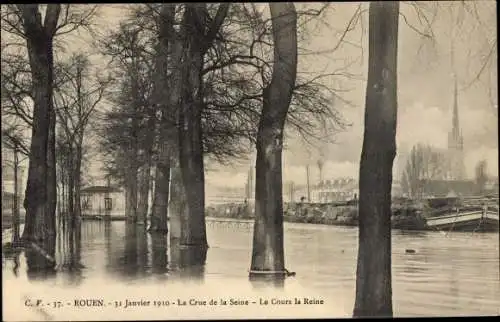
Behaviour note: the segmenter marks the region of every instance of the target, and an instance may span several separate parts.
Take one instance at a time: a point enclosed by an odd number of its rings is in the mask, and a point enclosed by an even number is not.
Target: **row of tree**
[[[145,223],[149,197],[150,175],[154,169],[154,192],[150,230],[167,232],[167,208],[171,209],[171,235],[183,245],[207,247],[204,217],[204,155],[220,161],[247,153],[253,143],[259,148],[257,174],[266,183],[260,200],[278,199],[270,206],[274,213],[280,213],[281,191],[274,191],[274,186],[281,188],[281,158],[286,122],[290,128],[303,135],[314,135],[317,121],[335,128],[337,119],[330,99],[334,92],[321,83],[320,79],[329,75],[320,75],[297,82],[297,26],[304,17],[319,16],[324,8],[297,12],[293,5],[270,5],[271,17],[266,17],[264,8],[248,4],[228,5],[187,4],[183,5],[140,5],[135,7],[129,19],[96,43],[102,54],[110,58],[107,77],[93,74],[89,57],[81,52],[62,58],[61,37],[81,28],[91,29],[96,10],[94,6],[49,5],[9,5],[2,8],[2,32],[8,33],[7,41],[2,42],[2,113],[7,116],[2,134],[15,142],[29,158],[28,180],[24,205],[27,213],[23,241],[48,246],[54,244],[56,232],[55,216],[57,207],[62,217],[69,217],[74,226],[81,214],[80,196],[82,164],[86,152],[84,135],[104,98],[111,106],[111,110],[102,113],[101,150],[109,156],[107,163],[109,174],[121,180],[125,187],[127,204],[126,215],[131,222]],[[31,129],[31,137],[27,141],[21,128]],[[261,264],[265,266],[283,266],[281,261]],[[266,205],[257,210],[264,216]]]
[[[281,154],[285,132],[285,122],[294,133],[313,136],[322,131],[335,128],[338,124],[330,97],[334,93],[319,81],[331,75],[321,74],[305,79],[297,75],[298,50],[297,45],[297,21],[304,17],[321,14],[320,10],[298,11],[292,6],[270,6],[272,16],[265,18],[265,8],[251,4],[187,5],[144,5],[136,7],[125,21],[97,44],[103,55],[108,57],[115,82],[109,96],[113,108],[105,115],[101,135],[101,152],[107,156],[107,172],[123,184],[126,195],[126,215],[129,221],[143,224],[147,223],[147,210],[151,209],[150,231],[167,232],[167,216],[171,224],[171,237],[184,245],[206,246],[204,214],[205,163],[213,161],[223,162],[231,158],[243,157],[256,145],[257,153],[257,175],[263,188],[257,188],[258,193],[267,194],[256,199],[257,211],[280,214],[281,191],[274,191],[276,185],[281,187]],[[260,200],[276,200],[277,204],[265,211]],[[148,206],[151,181],[155,183],[152,195],[152,207]],[[274,270],[283,264],[268,263],[269,269]],[[325,126],[316,129],[320,120]],[[271,217],[268,222],[277,222]]]
[[[95,13],[95,6],[72,7],[53,4],[45,6],[45,14],[42,19],[39,5],[2,5],[2,137],[16,143],[16,147],[29,157],[28,177],[24,203],[26,210],[26,222],[22,237],[25,242],[40,245],[41,249],[48,249],[55,243],[56,229],[56,204],[65,205],[71,217],[79,213],[79,203],[80,173],[84,151],[84,134],[91,113],[102,97],[104,85],[100,84],[95,88],[95,82],[89,81],[89,63],[80,55],[73,56],[68,59],[57,59],[55,48],[60,48],[62,36],[89,26]],[[24,133],[28,129],[32,129],[28,144]],[[63,191],[58,199],[58,181]]]

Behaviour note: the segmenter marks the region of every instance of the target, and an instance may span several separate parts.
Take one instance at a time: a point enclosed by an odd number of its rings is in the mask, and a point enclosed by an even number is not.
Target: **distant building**
[[[312,198],[311,202],[323,203],[334,202],[345,202],[359,198],[359,182],[357,179],[349,178],[338,178],[338,179],[322,181],[312,189]],[[397,181],[393,180],[391,191],[392,197],[398,197],[402,196],[402,191],[400,183]]]
[[[340,179],[322,181],[318,185],[314,186],[311,192],[311,202],[327,203],[328,202],[341,202],[351,200],[356,198],[358,194],[358,183],[356,179],[350,178],[338,178]]]
[[[115,187],[99,186],[90,186],[81,190],[81,206],[83,215],[106,215],[106,209],[110,209],[110,216],[116,215],[125,216],[125,197],[124,192],[120,189]]]

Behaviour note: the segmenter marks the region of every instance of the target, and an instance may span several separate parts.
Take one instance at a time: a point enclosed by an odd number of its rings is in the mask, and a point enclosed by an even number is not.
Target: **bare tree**
[[[402,175],[402,186],[403,192],[411,198],[420,199],[429,191],[428,186],[432,180],[442,180],[447,178],[448,168],[448,162],[446,155],[428,145],[418,144],[412,148],[412,149],[405,164]]]
[[[88,8],[75,12],[69,5],[51,4],[44,6],[46,12],[42,20],[42,8],[37,4],[26,5],[10,5],[2,6],[2,31],[7,32],[12,41],[7,44],[14,48],[26,50],[29,64],[30,79],[29,96],[33,102],[33,113],[25,121],[31,122],[31,141],[28,153],[29,157],[28,182],[26,189],[24,205],[26,209],[26,223],[23,233],[23,240],[34,245],[35,256],[30,256],[29,264],[30,268],[43,267],[53,267],[55,260],[46,260],[38,255],[42,253],[53,259],[55,240],[55,211],[57,199],[56,194],[55,130],[56,118],[53,106],[54,74],[54,48],[56,37],[63,34],[91,24],[91,19],[95,11]],[[2,46],[2,57],[3,59],[5,46]]]
[[[364,136],[360,163],[359,186],[359,242],[356,281],[356,297],[353,315],[357,317],[364,316],[392,316],[391,237],[391,194],[393,161],[396,153],[397,89],[397,55],[399,2],[371,2],[369,10],[369,41],[368,78],[366,94]]]
[[[78,221],[81,215],[81,207],[80,198],[82,161],[84,157],[84,151],[83,147],[86,130],[93,113],[98,105],[104,97],[105,91],[109,81],[98,76],[92,77],[90,69],[90,62],[86,56],[80,52],[71,56],[66,64],[60,71],[62,80],[56,91],[55,107],[61,129],[65,135],[61,136],[60,148],[65,147],[66,151],[60,151],[59,156],[65,159],[61,162],[66,163],[66,168],[64,172],[67,176],[68,190],[67,203],[69,214],[72,220],[73,225]]]
[[[25,129],[32,127],[33,117],[33,112],[30,103],[32,102],[31,83],[31,73],[28,59],[17,53],[12,53],[2,50],[1,71],[1,76],[2,128],[2,135],[8,138],[12,141],[16,141],[18,147],[23,154],[29,155],[29,144],[25,136]]]
[[[26,223],[23,235],[23,240],[40,242],[50,250],[55,242],[55,204],[56,200],[55,165],[55,115],[53,107],[53,67],[54,67],[52,46],[60,11],[60,5],[48,5],[43,23],[38,5],[18,5],[16,13],[22,22],[19,27],[23,29],[23,34],[27,44],[32,78],[32,90],[34,101],[32,135],[30,150],[30,158],[28,174],[28,181],[25,195]]]
[[[137,26],[132,22],[122,23],[118,31],[112,31],[106,39],[100,42],[103,54],[111,58],[110,67],[114,70],[115,84],[115,91],[110,92],[109,99],[114,105],[111,111],[106,113],[103,128],[101,150],[112,157],[108,162],[115,162],[115,169],[125,185],[126,203],[126,216],[129,221],[144,224],[146,220],[146,215],[149,186],[148,180],[140,180],[146,189],[141,189],[142,194],[139,194],[139,172],[140,168],[143,175],[149,176],[152,140],[150,131],[154,131],[154,114],[155,110],[151,101],[153,69],[151,47],[151,34],[145,34],[145,30]],[[141,202],[141,212],[138,211],[138,198]]]
[[[181,107],[178,111],[178,119],[179,161],[181,169],[182,183],[182,188],[186,197],[186,204],[185,215],[181,217],[181,229],[180,244],[201,247],[207,247],[205,220],[205,199],[202,121],[203,99],[203,84],[201,76],[205,54],[212,44],[227,14],[229,4],[224,3],[219,5],[217,12],[211,23],[207,23],[208,14],[206,4],[186,4],[183,18],[184,38],[182,64],[182,70]]]
[[[486,186],[487,180],[488,182],[487,166],[487,162],[486,160],[482,160],[477,163],[477,164],[475,168],[475,180],[477,188],[476,187],[477,191],[482,196],[485,192]]]
[[[180,86],[179,69],[173,69],[168,78],[168,58],[171,53],[171,63],[179,62],[180,58],[180,45],[177,39],[177,34],[174,29],[175,15],[175,5],[167,4],[163,4],[157,19],[159,27],[154,87],[155,92],[153,97],[160,117],[158,137],[158,156],[156,164],[155,185],[151,219],[150,231],[159,232],[166,234],[168,231],[168,211],[170,192],[170,180],[172,161],[176,151],[175,111],[178,106],[178,96],[181,91],[175,87]]]
[[[269,86],[264,89],[262,113],[260,117],[257,139],[256,179],[255,196],[255,217],[251,271],[250,276],[266,271],[272,275],[283,276],[285,272],[283,241],[283,206],[282,183],[282,153],[285,122],[292,98],[292,94],[295,86],[297,69],[297,14],[293,3],[269,3],[272,20],[274,47],[274,60],[272,76]]]

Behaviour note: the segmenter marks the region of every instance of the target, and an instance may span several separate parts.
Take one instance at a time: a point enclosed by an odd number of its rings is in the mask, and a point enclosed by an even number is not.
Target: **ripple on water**
[[[146,289],[155,297],[165,294],[165,290],[195,294],[225,292],[236,295],[253,289],[248,279],[253,230],[246,226],[209,224],[206,228],[210,246],[205,266],[193,271],[176,272],[175,268],[182,260],[151,238],[145,231],[127,232],[124,223],[83,222],[82,227],[82,238],[79,246],[71,250],[67,243],[59,242],[57,256],[58,262],[75,259],[85,267],[71,271],[61,271],[51,279],[34,281],[27,278],[25,257],[20,255],[17,277],[13,274],[13,261],[2,261],[3,279],[12,285],[27,283],[49,288],[91,293],[97,289],[115,290],[119,294],[130,294]],[[405,234],[394,230],[393,235],[393,297],[395,314],[399,316],[453,316],[498,314],[498,304],[500,300],[498,249],[498,234],[447,234],[422,232],[418,234]],[[286,267],[298,275],[287,280],[282,291],[288,294],[301,292],[313,296],[323,296],[330,301],[319,316],[330,317],[350,315],[354,303],[358,229],[347,227],[286,223],[284,228]],[[415,254],[405,254],[405,249],[415,249]],[[188,284],[184,284],[186,274],[193,282]],[[290,316],[291,312],[281,312],[282,316]],[[319,314],[309,312],[311,317]],[[250,314],[256,314],[254,309]]]

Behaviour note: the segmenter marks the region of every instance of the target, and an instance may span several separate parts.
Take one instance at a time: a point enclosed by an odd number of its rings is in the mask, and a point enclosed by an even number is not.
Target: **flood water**
[[[12,308],[26,306],[26,298],[41,298],[45,301],[62,299],[63,304],[83,297],[102,298],[110,306],[118,299],[126,298],[175,301],[179,298],[201,298],[205,299],[236,298],[259,302],[264,295],[271,298],[306,297],[324,300],[324,305],[293,306],[275,305],[272,310],[267,306],[254,305],[238,306],[197,307],[183,310],[172,305],[161,309],[149,307],[142,310],[107,308],[62,308],[30,313],[29,319],[123,319],[241,317],[335,317],[350,316],[354,305],[357,246],[357,228],[305,224],[285,223],[285,259],[288,270],[296,272],[296,276],[288,278],[281,287],[273,291],[258,288],[248,280],[253,229],[251,224],[237,224],[233,222],[216,223],[209,219],[206,224],[209,247],[204,265],[195,265],[204,259],[181,256],[174,250],[168,249],[166,238],[150,235],[140,228],[126,228],[125,222],[83,222],[74,247],[68,247],[67,236],[60,233],[56,249],[57,273],[48,278],[27,273],[26,257],[22,254],[15,259],[3,258],[4,295],[9,294]],[[475,233],[409,232],[393,231],[393,299],[395,316],[437,316],[496,315],[500,313],[499,233]],[[9,319],[24,319],[19,310]],[[19,288],[20,301],[13,295],[12,288]],[[405,249],[413,249],[416,253],[406,254]]]

